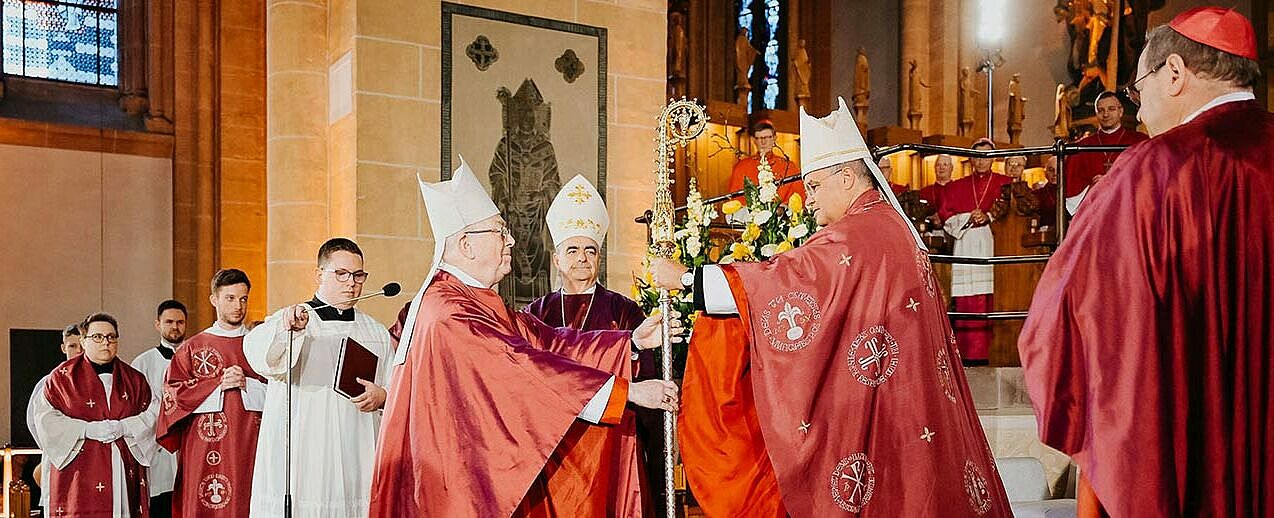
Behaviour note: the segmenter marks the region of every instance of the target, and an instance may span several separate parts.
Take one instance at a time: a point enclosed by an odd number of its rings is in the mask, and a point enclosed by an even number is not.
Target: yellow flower
[[[732,246],[732,251],[731,256],[736,260],[742,260],[747,258],[753,254],[753,247],[750,246],[743,243],[734,243]]]
[[[784,240],[779,244],[775,254],[780,254],[789,250],[793,249],[793,245],[790,241]]]
[[[746,228],[741,237],[742,240],[748,242],[752,241],[756,239],[760,236],[761,232],[760,227],[754,224],[749,224]]]
[[[740,210],[745,206],[740,201],[736,200],[731,200],[722,205],[722,209],[723,213],[727,215],[732,215]]]
[[[802,212],[803,206],[803,199],[799,193],[793,192],[788,200],[788,207],[794,214]]]
[[[677,246],[674,250],[673,255],[671,259],[675,262],[680,262],[680,260],[682,256],[681,248]]]

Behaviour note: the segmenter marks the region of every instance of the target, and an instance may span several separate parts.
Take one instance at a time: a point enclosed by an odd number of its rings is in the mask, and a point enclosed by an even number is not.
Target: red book
[[[351,337],[342,339],[339,361],[333,387],[336,392],[351,399],[365,393],[365,387],[357,381],[358,377],[367,381],[374,381],[379,361],[378,357]]]

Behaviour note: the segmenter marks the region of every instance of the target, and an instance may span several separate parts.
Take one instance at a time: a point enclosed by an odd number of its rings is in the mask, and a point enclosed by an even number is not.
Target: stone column
[[[268,210],[266,265],[269,281],[267,293],[256,300],[272,309],[309,298],[314,290],[315,254],[319,245],[330,236],[329,210],[330,202],[327,135],[328,131],[328,54],[327,50],[328,6],[326,0],[266,0],[266,52],[267,174],[266,197]]]

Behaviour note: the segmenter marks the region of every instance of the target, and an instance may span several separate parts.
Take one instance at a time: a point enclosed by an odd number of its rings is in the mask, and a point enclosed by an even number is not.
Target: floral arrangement
[[[676,246],[673,259],[690,268],[713,264],[724,264],[765,260],[799,246],[817,229],[812,211],[806,210],[801,195],[795,192],[785,202],[779,198],[777,181],[766,159],[759,160],[757,183],[745,178],[742,202],[736,198],[723,204],[721,210],[730,228],[722,240],[721,232],[713,239],[712,224],[718,217],[717,209],[705,204],[693,177],[690,181],[686,211],[677,221],[674,235]],[[659,304],[659,290],[654,287],[648,268],[650,257],[649,253],[644,266],[645,275],[634,278],[633,297],[648,315],[658,310]],[[687,289],[670,291],[673,310],[680,313],[683,325],[691,330],[695,319],[692,290]],[[679,378],[684,367],[686,340],[674,350],[674,376]]]

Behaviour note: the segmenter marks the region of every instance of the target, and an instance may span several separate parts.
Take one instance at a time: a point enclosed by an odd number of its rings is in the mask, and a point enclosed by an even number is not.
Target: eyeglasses
[[[1136,86],[1141,82],[1158,71],[1167,64],[1167,60],[1154,67],[1146,73],[1136,79],[1122,90],[1125,94],[1135,105],[1140,106],[1141,102],[1140,95],[1140,89]]]
[[[506,227],[495,229],[489,229],[481,230],[465,231],[464,234],[474,234],[495,233],[499,233],[502,238],[506,240],[512,237],[510,230]]]
[[[822,180],[814,181],[808,180],[804,182],[807,194],[811,196],[820,188],[822,182],[828,179],[843,173],[846,169],[842,168],[825,176]]]
[[[358,284],[362,284],[367,280],[369,273],[361,270],[354,272],[350,272],[343,269],[339,269],[337,270],[322,270],[332,273],[338,282],[346,282],[353,278],[354,282]]]
[[[107,342],[114,343],[118,343],[120,337],[116,334],[106,334],[94,333],[96,334],[87,335],[85,338],[99,345]]]

